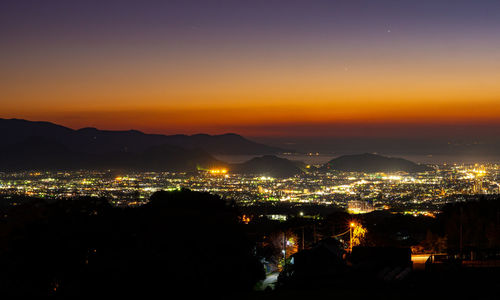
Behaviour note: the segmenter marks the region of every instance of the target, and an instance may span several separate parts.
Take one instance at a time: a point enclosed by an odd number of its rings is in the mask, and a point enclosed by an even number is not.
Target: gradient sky
[[[0,4],[0,117],[51,121],[74,128],[92,126],[104,129],[134,129],[158,133],[215,133],[235,132],[250,136],[375,136],[436,135],[453,133],[457,125],[462,128],[459,134],[500,135],[500,0],[463,1],[459,0],[407,1],[372,0],[318,1],[267,0],[237,1],[126,1],[18,1],[2,0]]]

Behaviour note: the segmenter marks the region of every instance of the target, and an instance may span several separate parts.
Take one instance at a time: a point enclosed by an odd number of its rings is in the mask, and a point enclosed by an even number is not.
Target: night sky
[[[51,121],[73,128],[92,126],[102,129],[136,129],[152,133],[218,133],[233,132],[255,137],[323,136],[327,137],[455,136],[476,136],[496,137],[500,134],[500,0],[375,1],[284,1],[208,1],[19,1],[1,0],[0,5],[0,87],[1,117]]]

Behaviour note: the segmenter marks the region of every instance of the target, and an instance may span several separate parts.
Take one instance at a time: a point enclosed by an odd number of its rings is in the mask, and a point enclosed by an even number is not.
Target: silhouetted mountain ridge
[[[376,172],[392,172],[401,171],[410,173],[417,172],[423,172],[432,170],[433,169],[425,165],[421,165],[402,158],[396,158],[367,153],[364,154],[348,155],[341,156],[334,159],[322,166],[321,170],[325,171],[332,170],[340,171],[363,172],[371,173]]]
[[[228,165],[214,158],[211,154],[262,154],[279,152],[280,149],[253,142],[233,133],[218,135],[199,134],[193,135],[174,135],[146,134],[137,130],[115,131],[87,127],[76,130],[48,122],[35,122],[17,119],[0,119],[0,170],[45,170],[56,169],[61,170],[84,169],[122,169],[152,171],[191,171],[201,168],[222,167]]]
[[[148,134],[135,130],[120,131],[102,130],[91,127],[87,127],[76,130],[48,122],[36,122],[18,119],[0,119],[0,147],[20,142],[31,137],[38,137],[48,139],[63,144],[71,150],[80,152],[101,154],[118,151],[130,152],[141,152],[151,147],[161,145],[170,145],[188,149],[201,149],[211,154],[241,155],[246,154],[254,155],[273,154],[284,152],[285,150],[269,146],[251,141],[239,135],[232,133],[217,135],[200,134],[190,135],[184,135],[180,134],[174,135]]]
[[[154,146],[141,152],[127,152],[121,151],[98,154],[73,151],[58,142],[38,137],[31,137],[24,141],[0,148],[0,170],[6,171],[29,170],[65,170],[86,169],[97,170],[120,169],[140,171],[193,171],[199,168],[209,168],[227,166],[224,162],[219,161],[201,149],[185,149],[177,146],[165,145]]]
[[[272,177],[291,177],[297,174],[304,173],[299,167],[297,163],[290,160],[284,158],[280,158],[272,155],[265,155],[265,156],[253,158],[245,162],[238,164],[234,164],[230,166],[230,170],[235,173],[245,174],[264,175]]]

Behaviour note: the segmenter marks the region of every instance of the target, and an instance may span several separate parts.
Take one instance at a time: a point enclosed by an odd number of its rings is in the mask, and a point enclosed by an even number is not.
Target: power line
[[[347,230],[346,232],[336,235],[332,236],[333,238],[344,235],[345,234],[349,233],[351,229]]]

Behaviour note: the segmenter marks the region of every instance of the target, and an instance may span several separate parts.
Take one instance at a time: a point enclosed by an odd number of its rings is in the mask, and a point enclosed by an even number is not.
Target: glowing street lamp
[[[350,239],[350,247],[349,247],[351,252],[354,245],[354,244],[359,245],[364,237],[367,231],[365,228],[363,228],[361,224],[354,221],[353,221],[349,223]]]

